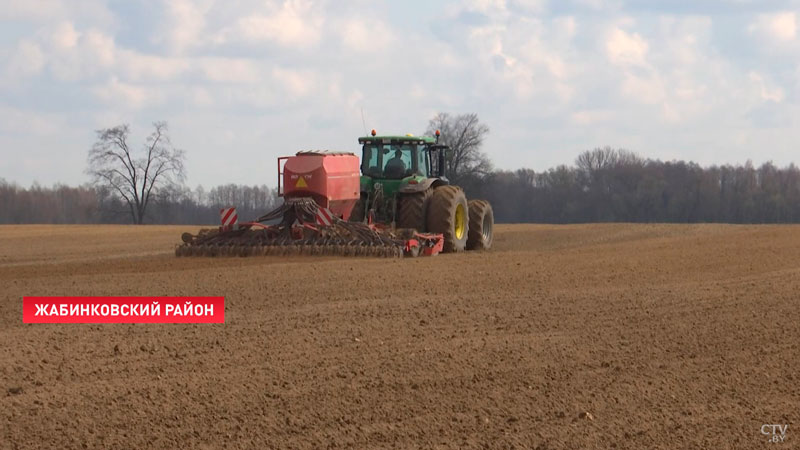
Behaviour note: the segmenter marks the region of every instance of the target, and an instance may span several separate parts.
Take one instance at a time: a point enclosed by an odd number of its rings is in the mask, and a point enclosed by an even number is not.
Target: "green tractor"
[[[448,146],[438,144],[439,131],[435,137],[397,136],[377,136],[373,129],[371,136],[358,138],[362,148],[360,187],[361,197],[351,214],[349,221],[360,222],[367,221],[390,224],[396,229],[413,229],[420,232],[435,233],[444,235],[444,252],[490,249],[493,238],[493,212],[490,204],[484,200],[467,200],[462,188],[449,184],[445,171]]]

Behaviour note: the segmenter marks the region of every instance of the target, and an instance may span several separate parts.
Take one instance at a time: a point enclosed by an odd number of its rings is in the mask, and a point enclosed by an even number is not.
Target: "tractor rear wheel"
[[[404,194],[399,197],[399,204],[396,223],[398,228],[414,229],[420,232],[424,231],[426,227],[426,209],[433,190],[428,189],[424,191],[411,194]]]
[[[467,250],[490,250],[493,240],[493,224],[494,222],[492,206],[486,200],[471,200],[468,205],[469,207],[469,228],[467,246]]]
[[[440,233],[444,235],[444,246],[443,251],[446,253],[463,251],[466,247],[469,226],[468,213],[468,206],[465,194],[461,188],[454,186],[447,185],[436,188],[433,193],[428,206],[427,223],[427,231],[434,233]]]

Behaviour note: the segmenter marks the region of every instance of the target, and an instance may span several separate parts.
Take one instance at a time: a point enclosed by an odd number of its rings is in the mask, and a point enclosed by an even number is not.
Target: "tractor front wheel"
[[[420,232],[424,231],[426,226],[426,210],[433,189],[428,189],[424,191],[411,194],[403,194],[399,196],[399,204],[396,223],[398,228],[410,229],[414,229]]]
[[[444,246],[443,251],[447,253],[464,251],[466,247],[469,227],[468,206],[465,194],[461,188],[455,186],[445,185],[435,189],[428,205],[427,218],[427,231],[433,233],[440,233],[444,235]]]

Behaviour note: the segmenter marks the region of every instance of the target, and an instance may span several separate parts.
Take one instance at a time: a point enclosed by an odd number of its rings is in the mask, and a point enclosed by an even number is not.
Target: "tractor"
[[[361,196],[350,216],[350,221],[364,221],[384,223],[391,223],[393,228],[412,229],[422,232],[437,233],[444,235],[444,252],[489,249],[492,243],[493,211],[490,204],[484,200],[474,200],[468,201],[462,189],[450,184],[445,172],[448,147],[438,143],[440,133],[437,129],[434,137],[406,135],[402,136],[377,136],[376,130],[372,130],[371,136],[361,137],[358,141],[362,148],[360,188]]]

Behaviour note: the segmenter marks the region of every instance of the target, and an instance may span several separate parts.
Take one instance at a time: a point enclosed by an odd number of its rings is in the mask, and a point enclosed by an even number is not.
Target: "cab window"
[[[409,144],[366,144],[363,149],[362,168],[362,172],[366,175],[377,178],[398,179],[404,178],[414,173],[414,153],[415,147]]]
[[[384,145],[384,163],[383,172],[385,177],[390,178],[403,178],[413,172],[412,151],[411,145]]]
[[[376,177],[380,176],[381,172],[380,155],[381,152],[379,146],[373,145],[364,145],[362,161],[362,173],[367,176]]]
[[[427,153],[425,151],[425,145],[417,145],[417,152],[418,168],[416,172],[419,176],[428,177]]]

